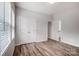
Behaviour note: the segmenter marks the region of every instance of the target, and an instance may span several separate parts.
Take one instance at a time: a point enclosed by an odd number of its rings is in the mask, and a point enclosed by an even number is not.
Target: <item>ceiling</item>
[[[49,15],[53,14],[53,8],[52,10],[53,6],[51,6],[55,3],[50,4],[52,3],[44,2],[16,2],[16,6],[22,8],[32,11],[42,13]]]
[[[64,3],[60,2],[49,3],[47,2],[16,2],[15,4],[16,6],[27,10],[32,11],[39,13],[50,15],[54,16],[54,18],[56,14],[56,19],[58,15],[60,17],[62,16],[60,15],[65,16],[70,15],[68,13],[72,14],[70,13],[74,14],[72,13],[78,13],[79,7],[79,3],[75,2],[62,2]],[[65,15],[65,14],[66,14],[67,15]]]

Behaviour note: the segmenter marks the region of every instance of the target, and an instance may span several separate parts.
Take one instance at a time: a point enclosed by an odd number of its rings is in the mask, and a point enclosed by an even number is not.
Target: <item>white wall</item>
[[[72,45],[71,44],[79,47],[79,4],[78,3],[66,3],[64,5],[62,8],[64,7],[65,9],[68,9],[68,11],[64,11],[65,13],[62,13],[63,17],[61,16],[62,17],[62,35],[64,36],[62,37],[63,39],[62,39],[64,42],[66,42]],[[67,5],[67,6],[66,6]],[[65,6],[65,7],[64,7]],[[69,9],[68,9],[69,8]],[[64,14],[64,15],[63,14]]]
[[[17,7],[16,10],[16,36],[15,34],[16,38],[16,45],[23,44],[27,43],[34,42],[46,41],[47,39],[47,29],[48,25],[47,27],[48,21],[49,18],[50,20],[50,16],[46,16],[46,15],[35,12],[27,10],[28,9],[22,9]]]
[[[43,21],[37,20],[36,25],[36,41],[39,41],[37,42],[42,41],[47,41],[48,39],[48,21],[42,20]]]
[[[79,3],[74,3],[76,2],[72,3],[68,2],[70,3],[63,3],[65,2],[61,3],[55,3],[54,7],[55,5],[53,12],[54,12],[53,17],[53,18],[52,22],[53,20],[52,24],[51,28],[52,26],[50,34],[50,38],[57,40],[57,39],[53,38],[56,37],[57,38],[58,37],[58,33],[57,35],[58,31],[57,29],[58,27],[58,20],[61,20],[62,22],[61,26],[62,24],[61,28],[62,26],[62,33],[61,31],[62,35],[61,33],[62,39],[61,41],[69,44],[74,45],[79,47]],[[53,32],[53,36],[52,34]],[[57,36],[54,36],[55,35]]]

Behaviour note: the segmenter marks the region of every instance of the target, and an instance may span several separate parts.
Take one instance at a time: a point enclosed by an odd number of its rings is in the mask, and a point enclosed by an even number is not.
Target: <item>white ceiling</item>
[[[42,13],[50,15],[53,13],[53,8],[52,10],[53,6],[51,6],[55,3],[50,4],[52,3],[44,2],[17,2],[16,5],[18,7],[30,10],[31,11]]]

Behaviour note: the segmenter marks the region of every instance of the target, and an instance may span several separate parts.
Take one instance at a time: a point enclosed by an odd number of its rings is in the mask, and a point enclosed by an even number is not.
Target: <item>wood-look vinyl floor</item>
[[[34,42],[34,43],[23,44],[15,47],[15,50],[13,55],[16,56],[79,56],[79,48],[74,46],[69,45],[64,43],[53,40],[49,39],[48,41],[44,42],[36,42],[38,43]]]

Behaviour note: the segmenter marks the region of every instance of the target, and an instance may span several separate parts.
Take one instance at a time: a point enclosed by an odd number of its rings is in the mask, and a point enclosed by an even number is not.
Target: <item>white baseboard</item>
[[[77,47],[79,47],[79,45],[77,45],[73,43],[61,40],[61,42],[71,45]],[[57,40],[53,38],[48,38],[50,39],[58,41],[59,40]]]

